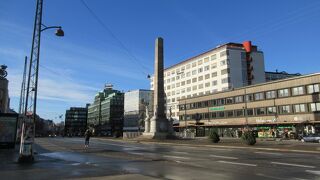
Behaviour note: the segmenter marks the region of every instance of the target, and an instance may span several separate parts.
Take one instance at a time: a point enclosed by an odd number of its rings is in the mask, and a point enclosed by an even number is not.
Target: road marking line
[[[281,153],[277,153],[267,152],[257,151],[259,152],[253,152],[259,154],[264,154],[277,155],[283,155]]]
[[[182,154],[190,154],[187,152],[182,152],[174,151],[171,153]]]
[[[189,159],[191,158],[185,157],[175,156],[171,156],[165,155],[162,157],[169,158],[182,159]]]
[[[307,170],[305,171],[313,174],[320,175],[320,171]]]
[[[208,155],[211,157],[221,158],[228,159],[239,159],[235,157],[226,156],[212,155]]]
[[[253,164],[241,163],[226,161],[216,161],[218,162],[228,164],[240,165],[249,166],[257,166],[257,164]]]
[[[311,168],[315,168],[315,166],[304,165],[296,164],[287,163],[275,162],[271,162],[271,164],[285,165],[289,166],[302,167]]]

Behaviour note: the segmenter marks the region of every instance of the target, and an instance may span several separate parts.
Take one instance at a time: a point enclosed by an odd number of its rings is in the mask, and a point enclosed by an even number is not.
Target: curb
[[[125,142],[134,144],[138,143],[145,144],[155,144],[168,145],[183,146],[200,147],[217,148],[221,148],[240,149],[251,149],[258,150],[273,151],[286,152],[305,153],[320,154],[320,151],[306,150],[300,150],[288,149],[270,148],[252,147],[249,146],[245,147],[234,146],[216,145],[206,145],[188,144],[180,144],[165,142],[152,142],[137,140],[122,140],[124,139],[118,140],[111,139],[97,138],[93,138],[95,139],[108,141],[119,142]]]

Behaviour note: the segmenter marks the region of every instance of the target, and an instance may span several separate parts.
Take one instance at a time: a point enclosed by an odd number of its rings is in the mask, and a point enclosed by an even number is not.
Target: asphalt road
[[[60,179],[64,178],[123,179],[179,179],[183,180],[192,179],[256,179],[320,179],[320,154],[304,153],[296,153],[280,151],[269,151],[249,149],[243,149],[199,147],[191,147],[181,146],[173,144],[169,145],[130,143],[109,140],[107,139],[91,139],[89,149],[84,149],[84,138],[62,138],[36,138],[37,148],[36,162],[31,165],[21,165],[12,163],[0,169],[1,179]]]

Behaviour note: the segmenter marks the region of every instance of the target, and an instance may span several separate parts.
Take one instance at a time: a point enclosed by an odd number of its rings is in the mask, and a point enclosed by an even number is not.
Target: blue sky
[[[125,91],[138,88],[149,89],[149,82],[145,75],[153,73],[154,44],[155,38],[159,36],[164,37],[165,49],[165,66],[169,66],[226,42],[241,42],[245,40],[250,40],[264,52],[266,70],[272,71],[277,70],[303,74],[319,72],[320,62],[319,37],[320,27],[320,1],[314,0],[266,0],[262,1],[246,0],[239,1],[235,0],[222,1],[214,0],[119,0],[83,0],[88,5],[107,27],[111,32],[106,30],[90,13],[80,0],[44,0],[43,21],[47,26],[56,25],[62,25],[65,32],[65,38],[55,37],[53,30],[44,31],[42,35],[41,46],[38,112],[42,117],[61,121],[57,117],[71,106],[82,106],[93,101],[94,95],[103,88],[105,83],[112,83],[116,89]],[[30,55],[31,44],[35,10],[35,0],[2,0],[0,4],[0,63],[8,66],[9,91],[11,99],[11,107],[18,111],[18,106],[22,76],[24,57]]]

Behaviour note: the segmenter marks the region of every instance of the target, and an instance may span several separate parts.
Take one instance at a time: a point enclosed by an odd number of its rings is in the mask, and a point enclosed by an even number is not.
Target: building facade
[[[180,109],[179,113],[180,119],[179,127],[184,128],[195,128],[203,134],[207,132],[211,128],[219,128],[220,135],[237,136],[241,129],[247,126],[255,130],[260,137],[270,137],[272,134],[278,136],[297,136],[298,134],[315,133],[320,133],[320,96],[319,92],[320,82],[320,73],[313,74],[264,83],[235,89],[231,91],[223,92],[202,96],[183,99],[179,101]]]
[[[257,46],[251,45],[251,42],[244,42],[243,44],[233,43],[228,43],[217,47],[204,53],[183,61],[164,70],[164,83],[166,98],[166,111],[168,115],[170,107],[172,111],[172,117],[179,120],[178,111],[179,113],[178,104],[179,99],[183,99],[200,96],[207,94],[224,91],[243,86],[265,82],[264,56],[262,51],[259,51]],[[153,77],[151,77],[151,88],[153,91]]]
[[[153,100],[152,96],[152,92],[153,91],[149,90],[138,89],[138,90],[129,91],[125,93],[124,97],[124,124],[123,131],[126,132],[135,132],[140,131],[141,133],[144,129],[144,120],[146,117],[146,106],[148,106],[149,113],[149,117],[153,116],[152,115]]]
[[[10,111],[9,106],[9,100],[8,87],[8,83],[9,83],[7,79],[6,78],[7,74],[6,69],[7,67],[4,65],[3,64],[0,68],[0,113],[8,113]]]
[[[86,106],[85,108],[81,107],[72,107],[68,110],[66,110],[65,119],[65,128],[64,128],[66,136],[67,135],[76,136],[80,136],[84,135],[84,133],[87,127],[87,117],[88,109]]]
[[[124,93],[117,90],[114,90],[112,85],[106,85],[103,91],[98,93],[95,97],[94,101],[88,108],[88,120],[87,122],[90,127],[94,128],[96,134],[98,135],[117,136],[122,133],[123,125],[124,100]]]
[[[280,72],[277,71],[273,72],[267,71],[265,72],[266,82],[277,80],[293,77],[297,76],[301,76],[301,74],[300,73],[290,74],[284,71]]]

